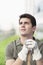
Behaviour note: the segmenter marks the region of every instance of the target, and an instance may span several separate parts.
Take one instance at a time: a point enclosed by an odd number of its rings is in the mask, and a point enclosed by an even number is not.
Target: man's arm
[[[22,50],[18,53],[18,57],[15,61],[13,58],[13,49],[12,45],[9,45],[6,50],[6,65],[22,65],[24,60],[25,61],[26,61],[26,57],[27,57],[28,50],[24,44]]]
[[[6,65],[22,65],[23,61],[18,57],[16,60],[12,59],[10,59],[6,61]]]
[[[33,57],[35,61],[36,59],[36,65],[43,65],[43,43],[40,43],[40,47],[38,49],[38,45],[35,51],[34,49],[34,52]]]
[[[8,45],[6,49],[5,56],[6,54],[6,65],[22,65],[23,61],[21,60],[20,60],[19,56],[16,60],[14,59],[13,58],[13,52],[14,52],[14,56],[16,59],[15,55],[16,57],[16,52],[15,48],[16,48],[14,44],[15,43],[12,43],[8,44]],[[13,51],[13,50],[14,50],[15,51]]]
[[[43,65],[43,59],[36,61],[36,65]]]
[[[36,61],[36,64],[39,65],[43,65],[43,43],[40,43],[40,51],[42,55],[42,58],[40,60]]]

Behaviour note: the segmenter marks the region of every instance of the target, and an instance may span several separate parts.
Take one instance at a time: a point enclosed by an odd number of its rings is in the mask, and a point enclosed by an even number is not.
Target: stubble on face
[[[31,34],[32,34],[32,25],[30,19],[26,18],[22,18],[20,21],[20,23],[23,23],[19,26],[21,27],[19,28],[21,36],[27,36]]]

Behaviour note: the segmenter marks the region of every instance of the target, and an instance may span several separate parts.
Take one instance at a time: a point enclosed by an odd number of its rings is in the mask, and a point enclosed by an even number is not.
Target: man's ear
[[[36,29],[36,26],[33,26],[33,33]]]

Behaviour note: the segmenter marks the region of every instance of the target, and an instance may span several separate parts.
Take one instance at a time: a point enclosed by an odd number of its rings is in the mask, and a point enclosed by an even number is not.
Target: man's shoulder
[[[13,47],[14,46],[18,44],[19,43],[19,39],[15,39],[17,40],[12,40],[7,46]]]
[[[39,47],[39,48],[43,47],[43,41],[41,40],[36,39],[37,43]]]

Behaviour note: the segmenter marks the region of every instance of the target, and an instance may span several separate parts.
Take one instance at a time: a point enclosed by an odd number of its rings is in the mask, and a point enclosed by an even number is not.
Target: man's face
[[[21,18],[19,24],[19,26],[20,34],[26,36],[24,35],[29,35],[33,34],[33,33],[35,30],[34,26],[33,28],[32,25],[31,20],[27,18]]]

